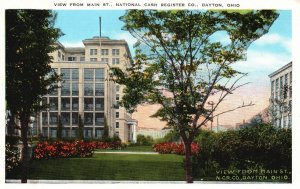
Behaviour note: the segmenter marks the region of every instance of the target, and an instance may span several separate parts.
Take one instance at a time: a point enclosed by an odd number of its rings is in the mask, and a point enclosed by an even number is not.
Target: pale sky
[[[219,124],[224,125],[236,125],[234,124],[250,118],[262,110],[267,107],[270,90],[270,83],[268,75],[288,63],[292,60],[292,24],[291,11],[279,11],[280,15],[278,19],[273,24],[268,33],[253,43],[252,43],[247,52],[247,61],[236,63],[234,67],[238,70],[250,74],[242,82],[252,82],[245,86],[227,98],[220,108],[223,110],[229,109],[251,101],[256,105],[242,109],[223,115],[219,117]],[[122,10],[59,10],[56,24],[62,30],[65,35],[60,38],[60,42],[66,46],[83,46],[82,40],[88,38],[95,36],[99,36],[99,18],[101,15],[102,21],[102,36],[107,36],[113,39],[124,39],[128,42],[132,55],[134,51],[133,46],[135,39],[127,32],[122,30],[123,23],[118,19],[126,12]],[[140,127],[156,127],[161,128],[164,124],[152,118],[148,118],[147,114],[151,115],[155,109],[155,106],[138,108],[141,110],[134,114],[134,118],[138,119]],[[226,42],[226,37],[220,34],[219,38]]]

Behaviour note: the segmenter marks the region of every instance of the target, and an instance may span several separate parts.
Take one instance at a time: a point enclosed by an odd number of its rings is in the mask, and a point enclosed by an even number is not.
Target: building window
[[[104,111],[104,98],[95,98],[95,110],[98,111]]]
[[[62,80],[67,81],[65,80],[70,80],[70,75],[71,77],[70,70],[71,69],[67,69],[63,68],[61,69],[62,79]]]
[[[42,124],[44,125],[48,125],[48,113],[46,112],[42,112]]]
[[[102,113],[95,113],[95,125],[100,126],[104,125],[104,114]]]
[[[90,58],[90,61],[93,62],[97,62],[97,58]]]
[[[102,69],[95,69],[95,78],[96,82],[103,82],[105,77],[105,72],[104,71],[106,70]]]
[[[62,60],[64,61],[65,60],[65,56],[63,54],[62,56]]]
[[[62,52],[58,51],[58,56],[59,60],[61,57],[61,53]]]
[[[107,49],[101,49],[101,55],[108,55],[109,53],[108,54],[109,50]]]
[[[66,110],[70,111],[70,98],[61,98],[61,110]]]
[[[78,96],[79,94],[79,92],[78,83],[72,83],[72,96]]]
[[[61,115],[61,121],[63,125],[70,125],[70,113],[68,112],[62,112]]]
[[[118,85],[116,85],[116,92],[119,92],[120,90],[120,86]]]
[[[92,138],[92,129],[89,128],[85,128],[84,131],[84,137],[87,138]]]
[[[288,85],[288,74],[285,74],[284,83],[286,85]]]
[[[43,128],[42,130],[42,134],[44,137],[48,137],[48,128]]]
[[[112,55],[119,55],[120,53],[120,49],[112,49]]]
[[[115,128],[118,129],[119,127],[119,122],[116,122]]]
[[[62,132],[62,137],[68,138],[69,136],[70,138],[70,130],[68,129],[63,129]]]
[[[118,94],[116,94],[116,101],[119,101],[120,97],[120,95]]]
[[[90,55],[97,55],[97,49],[90,49]]]
[[[118,58],[112,58],[112,63],[115,64],[119,64],[120,63],[120,59]]]
[[[84,113],[84,124],[87,125],[93,125],[93,113]]]
[[[85,61],[85,57],[80,57],[80,61],[82,62]]]
[[[73,81],[78,81],[79,79],[79,73],[78,69],[71,69],[72,78],[71,76],[72,80]]]
[[[58,109],[58,98],[54,97],[50,97],[49,100],[49,102],[50,110],[54,111],[52,110],[57,111]]]
[[[104,96],[104,83],[96,83],[95,86],[95,96]]]
[[[72,110],[75,111],[73,110],[78,111],[79,104],[78,103],[78,98],[72,98]]]
[[[94,70],[92,69],[84,69],[84,81],[93,81],[93,80],[94,72],[93,74]]]
[[[103,136],[104,130],[102,129],[96,129],[95,132],[95,137],[97,138],[101,138]]]
[[[68,82],[63,82],[61,86],[61,95],[64,96],[70,96],[70,83]]]
[[[93,107],[94,103],[93,102],[93,98],[84,98],[84,110],[93,111]]]
[[[55,128],[50,128],[50,137],[52,138],[56,138],[57,136],[57,129]]]
[[[78,123],[78,113],[73,112],[72,115],[72,125],[77,125]]]
[[[84,96],[93,96],[94,94],[93,88],[93,84],[91,83],[85,83],[84,86]]]
[[[119,112],[116,112],[116,118],[119,118]]]
[[[51,112],[50,113],[50,125],[57,125],[58,121],[58,117],[57,113]]]
[[[291,128],[292,126],[292,115],[289,115],[288,118],[288,127]]]
[[[71,61],[76,61],[76,57],[72,56],[73,57],[68,57],[68,59],[66,60]]]
[[[73,128],[71,131],[71,137],[74,138],[78,135],[76,134],[77,132],[77,128]]]
[[[101,62],[104,63],[109,63],[109,59],[107,58],[101,58]]]

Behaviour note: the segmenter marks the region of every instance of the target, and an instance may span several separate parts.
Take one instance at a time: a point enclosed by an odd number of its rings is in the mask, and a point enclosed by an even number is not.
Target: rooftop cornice
[[[268,75],[270,78],[285,70],[292,66],[292,60],[291,62],[285,65],[272,73]]]

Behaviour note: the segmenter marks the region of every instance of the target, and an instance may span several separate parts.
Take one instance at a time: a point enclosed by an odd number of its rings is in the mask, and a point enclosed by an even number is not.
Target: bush
[[[182,143],[168,142],[164,142],[166,143],[159,143],[154,145],[153,148],[154,151],[163,154],[175,154],[184,155],[185,153],[184,144]],[[192,146],[191,152],[192,150],[192,155],[195,155],[199,153],[199,149],[200,149],[198,144],[193,142],[191,148]]]
[[[290,129],[277,129],[268,124],[261,123],[254,126],[248,126],[236,131],[231,130],[231,131],[216,133],[208,131],[200,131],[200,133],[196,140],[201,146],[201,152],[197,156],[193,158],[194,176],[198,177],[215,176],[217,169],[237,169],[241,170],[246,169],[266,169],[273,170],[284,169],[291,170],[291,140],[292,134]]]
[[[18,149],[18,148],[13,146],[8,143],[5,146],[5,165],[6,173],[9,173],[16,169],[20,164],[20,153]]]
[[[137,140],[136,145],[144,146],[148,146],[153,144],[154,142],[153,138],[151,136],[137,135]]]
[[[163,138],[156,139],[155,142],[156,143],[171,142],[178,142],[180,141],[180,137],[179,133],[173,130],[170,131],[170,132],[166,134]]]

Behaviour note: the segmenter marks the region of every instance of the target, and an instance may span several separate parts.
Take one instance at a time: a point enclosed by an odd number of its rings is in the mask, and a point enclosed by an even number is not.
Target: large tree
[[[49,54],[56,49],[53,45],[61,34],[60,30],[54,27],[54,23],[56,15],[53,11],[45,10],[7,10],[5,15],[6,23],[6,94],[7,109],[9,110],[11,116],[10,120],[19,120],[20,122],[19,128],[21,129],[21,140],[23,144],[22,151],[22,183],[27,183],[28,137],[28,126],[30,122],[30,117],[36,114],[42,108],[41,104],[42,96],[49,94],[50,91],[57,87],[56,83],[57,83],[59,76],[50,68],[51,58]]]
[[[130,32],[137,40],[135,61],[131,68],[124,70],[116,68],[112,69],[113,80],[120,84],[125,85],[124,95],[119,103],[132,113],[140,103],[157,103],[162,106],[154,115],[165,121],[179,133],[185,146],[185,161],[186,179],[188,183],[192,182],[191,145],[200,128],[212,121],[213,117],[220,114],[213,114],[225,97],[246,83],[240,84],[240,80],[248,74],[235,70],[232,66],[235,62],[246,59],[245,53],[250,44],[267,32],[269,28],[278,16],[276,12],[269,10],[240,12],[214,11],[174,10],[169,11],[145,10],[129,10],[120,18],[125,24],[124,29]],[[251,103],[241,105],[225,112],[251,105]],[[217,34],[221,34],[222,40],[218,39]],[[213,100],[214,107],[208,103]]]

